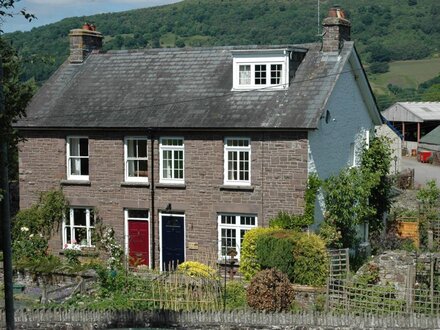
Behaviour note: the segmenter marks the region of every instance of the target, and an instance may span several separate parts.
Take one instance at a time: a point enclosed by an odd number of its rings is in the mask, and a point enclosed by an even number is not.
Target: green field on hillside
[[[387,86],[389,84],[397,85],[402,88],[413,88],[417,89],[419,84],[440,75],[440,57],[435,57],[429,59],[417,60],[399,61],[391,62],[389,72],[382,74],[369,75],[369,79],[374,92],[377,94],[388,94],[389,92]]]

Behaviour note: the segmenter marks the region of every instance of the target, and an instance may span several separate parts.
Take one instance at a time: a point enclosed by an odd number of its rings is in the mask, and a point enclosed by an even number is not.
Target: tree
[[[440,101],[440,84],[435,84],[430,87],[421,95],[422,101],[429,102],[436,102]]]
[[[383,220],[391,205],[391,193],[392,183],[388,176],[388,174],[391,162],[391,155],[390,142],[387,138],[381,137],[376,137],[371,140],[369,148],[363,151],[361,159],[361,167],[364,172],[374,173],[378,176],[376,184],[372,186],[369,198],[369,205],[374,208],[374,212],[369,220],[370,236],[379,234],[383,226]]]
[[[369,197],[374,186],[376,186],[379,179],[378,174],[365,171],[361,168],[351,167],[353,168],[345,168],[340,171],[338,175],[332,176],[323,182],[323,189],[326,209],[324,223],[334,225],[336,232],[341,233],[340,240],[342,247],[347,248],[355,247],[358,243],[357,230],[357,226],[366,222],[374,215],[375,211],[374,207],[369,204]]]
[[[13,11],[15,8],[15,4],[21,0],[0,0],[0,33],[4,33],[1,27],[5,17],[10,17],[14,16],[15,13]],[[24,9],[21,9],[19,12],[23,17],[29,21],[31,21],[36,18],[34,15],[28,12]]]
[[[20,81],[21,69],[21,62],[15,50],[4,38],[0,37],[0,54],[3,64],[3,87],[5,102],[5,113],[0,118],[0,140],[5,141],[8,145],[9,167],[10,179],[17,179],[18,173],[18,163],[16,147],[20,138],[16,131],[11,125],[18,119],[25,116],[25,109],[33,94],[36,88],[36,83],[32,80],[25,82]]]
[[[15,139],[15,135],[12,130],[11,124],[16,117],[22,115],[24,110],[24,106],[20,108],[21,100],[20,96],[22,91],[19,84],[15,83],[18,79],[18,75],[11,75],[15,67],[13,57],[8,57],[10,48],[5,45],[1,45],[0,49],[3,53],[0,53],[0,172],[0,186],[1,192],[0,201],[1,208],[2,226],[4,278],[4,288],[5,306],[6,326],[7,329],[14,329],[14,315],[12,267],[11,239],[10,230],[11,223],[10,218],[9,199],[8,158],[8,147],[10,147]],[[0,0],[0,24],[5,16],[12,16],[11,10],[15,7],[13,3],[20,0]],[[26,19],[31,20],[34,16],[26,12],[24,9],[20,12]],[[3,62],[7,63],[3,71]],[[14,100],[8,104],[6,100]],[[18,90],[13,89],[18,86]],[[11,109],[10,104],[14,105]],[[13,104],[18,101],[19,104]],[[30,97],[25,102],[27,103]],[[14,96],[18,97],[16,100]]]

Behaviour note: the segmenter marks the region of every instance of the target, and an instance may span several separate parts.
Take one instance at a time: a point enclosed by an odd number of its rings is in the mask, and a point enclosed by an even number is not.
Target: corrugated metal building
[[[398,102],[393,105],[382,112],[382,115],[396,127],[403,135],[403,141],[411,141],[420,142],[421,137],[427,134],[440,125],[440,102]]]

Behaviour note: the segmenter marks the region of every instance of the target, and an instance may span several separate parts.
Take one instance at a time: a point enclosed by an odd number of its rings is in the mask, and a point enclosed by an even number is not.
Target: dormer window
[[[289,56],[290,52],[286,50],[274,49],[260,50],[252,50],[248,51],[240,50],[233,51],[233,90],[250,90],[254,89],[267,90],[287,89],[289,82]]]

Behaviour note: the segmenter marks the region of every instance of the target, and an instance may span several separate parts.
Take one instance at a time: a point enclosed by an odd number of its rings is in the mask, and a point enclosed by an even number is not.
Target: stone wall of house
[[[180,132],[161,132],[161,136],[178,136],[184,138],[185,176],[185,187],[159,183],[159,135],[149,140],[149,149],[153,144],[154,188],[154,212],[152,212],[152,185],[135,185],[124,183],[124,136],[143,136],[146,132],[135,132],[128,134],[120,132],[36,132],[25,132],[26,141],[21,143],[19,156],[20,172],[20,208],[26,208],[37,202],[40,192],[56,188],[61,188],[72,206],[96,208],[104,224],[114,228],[121,243],[124,241],[124,208],[150,209],[150,228],[154,228],[156,267],[158,263],[160,243],[159,232],[159,212],[164,210],[171,203],[171,212],[183,212],[185,216],[186,242],[186,260],[200,259],[211,250],[216,255],[218,247],[217,214],[225,212],[230,213],[253,214],[258,216],[258,226],[267,226],[270,218],[282,210],[297,214],[303,212],[304,202],[303,198],[307,179],[307,132],[261,133],[249,133],[243,136],[251,138],[251,187],[246,189],[232,189],[224,187],[224,138],[228,136],[237,136],[237,133],[212,132],[208,133]],[[66,180],[66,138],[70,135],[89,137],[89,162],[90,182],[86,184],[78,184]],[[61,249],[61,231],[50,241],[50,247],[54,252]]]

